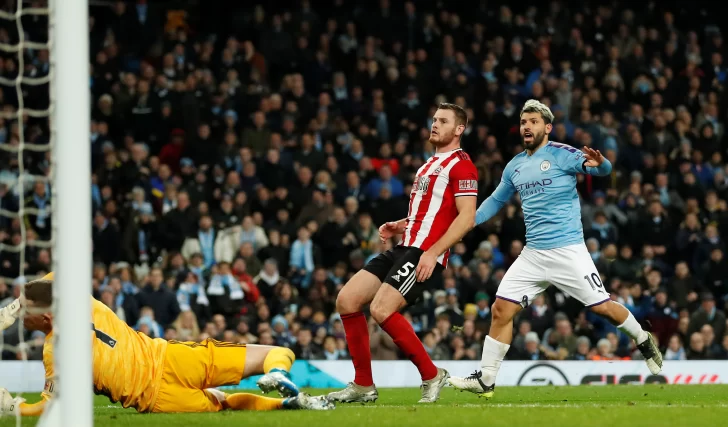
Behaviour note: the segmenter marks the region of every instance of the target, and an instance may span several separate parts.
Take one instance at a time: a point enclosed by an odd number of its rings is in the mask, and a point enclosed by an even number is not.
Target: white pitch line
[[[385,404],[379,405],[337,405],[337,409],[344,408],[353,408],[357,409],[361,408],[370,409],[390,408],[405,409],[416,408],[421,409],[449,407],[447,408],[554,408],[597,408],[601,407],[610,408],[626,406],[657,408],[728,408],[728,404],[723,403],[719,404],[689,404],[673,403],[669,404],[647,403],[643,403],[635,402],[634,405],[630,405],[626,402],[613,403],[609,402],[593,403],[586,402],[580,403],[567,403],[560,404],[528,403],[502,403],[498,404],[490,403],[479,404],[467,403],[451,405],[389,405]]]

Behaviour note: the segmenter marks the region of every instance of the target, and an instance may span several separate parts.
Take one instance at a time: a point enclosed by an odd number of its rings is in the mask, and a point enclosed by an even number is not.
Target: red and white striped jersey
[[[401,244],[407,247],[416,247],[426,251],[444,235],[458,214],[455,198],[461,196],[478,196],[478,177],[477,170],[470,158],[461,148],[452,151],[434,154],[418,171],[411,192],[406,226]],[[449,254],[449,249],[438,258],[438,262],[446,268]]]

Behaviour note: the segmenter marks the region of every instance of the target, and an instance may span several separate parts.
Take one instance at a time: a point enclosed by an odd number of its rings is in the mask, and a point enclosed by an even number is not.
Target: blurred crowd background
[[[454,102],[467,108],[470,121],[461,143],[479,168],[481,202],[496,187],[506,162],[521,150],[517,116],[525,99],[536,98],[550,105],[556,116],[552,140],[600,149],[615,167],[607,177],[578,176],[586,243],[609,292],[657,336],[667,359],[728,359],[725,309],[728,295],[728,261],[726,257],[728,183],[725,86],[728,78],[727,48],[719,13],[710,2],[546,2],[346,0],[251,2],[155,1],[100,2],[91,8],[90,88],[93,100],[90,149],[93,157],[93,212],[78,212],[93,217],[93,294],[139,331],[154,337],[195,341],[210,337],[235,342],[290,346],[300,359],[347,359],[343,327],[334,307],[338,290],[370,259],[398,242],[378,243],[378,225],[406,216],[413,174],[434,151],[428,143],[430,119],[439,101]],[[407,309],[407,316],[435,360],[478,360],[497,285],[525,244],[523,217],[517,196],[497,216],[458,242],[438,289]],[[47,180],[50,165],[48,152],[18,149],[21,143],[49,144],[48,121],[26,116],[0,121],[0,307],[17,298],[22,282],[50,270],[53,255],[42,245],[52,230],[52,189]],[[553,287],[518,316],[509,359],[609,360],[639,358],[625,335]],[[25,50],[21,67],[16,54],[0,53],[0,77],[48,76],[50,59],[46,50]],[[370,321],[374,359],[400,358],[392,340]],[[47,86],[22,85],[24,107],[47,108]],[[25,39],[44,40],[47,23],[42,17],[24,16]],[[0,85],[2,112],[16,113],[20,98],[15,86]],[[0,43],[19,40],[14,21],[0,24]],[[43,336],[24,332],[31,358],[39,358]],[[18,344],[19,328],[4,333],[4,344]],[[2,359],[17,359],[21,354],[6,345]],[[14,11],[14,0],[0,0],[3,10]],[[23,236],[28,244],[21,260]]]

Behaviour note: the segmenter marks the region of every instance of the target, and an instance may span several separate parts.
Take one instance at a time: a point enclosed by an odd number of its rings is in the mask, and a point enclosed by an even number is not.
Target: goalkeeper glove
[[[15,299],[12,303],[5,307],[0,310],[0,331],[4,330],[11,326],[17,319],[20,313],[21,303],[20,299]]]
[[[11,394],[8,390],[4,388],[0,388],[0,415],[20,415],[20,404],[26,401],[24,399],[19,397],[13,398]]]

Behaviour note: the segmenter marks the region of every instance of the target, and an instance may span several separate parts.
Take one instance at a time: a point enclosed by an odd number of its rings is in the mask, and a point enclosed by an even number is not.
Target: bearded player
[[[89,336],[92,340],[94,389],[96,394],[106,396],[113,402],[121,402],[122,406],[135,408],[139,412],[214,412],[223,410],[334,409],[327,397],[311,397],[300,392],[290,380],[280,381],[281,373],[289,370],[295,358],[288,348],[227,343],[209,339],[200,343],[168,341],[151,338],[132,329],[101,302],[92,299],[92,322]],[[47,378],[41,402],[29,405],[19,398],[14,399],[6,389],[0,389],[0,412],[32,416],[41,415],[55,392],[55,381],[52,339],[53,335],[53,317],[47,311],[52,302],[52,273],[42,279],[25,284],[25,301],[18,301],[28,308],[23,320],[27,330],[39,330],[47,334],[43,350],[43,361]],[[244,393],[227,394],[213,388],[225,385],[238,385],[243,378],[264,373],[268,385],[289,397],[280,399]]]
[[[398,311],[417,300],[447,265],[449,249],[473,227],[475,217],[478,175],[475,166],[460,146],[461,137],[467,125],[467,115],[464,109],[454,104],[441,104],[434,115],[429,142],[435,146],[436,152],[417,172],[410,196],[408,216],[401,220],[384,224],[379,229],[380,240],[384,241],[396,235],[403,235],[401,243],[370,261],[361,271],[357,272],[339,293],[336,305],[344,324],[347,342],[355,370],[355,379],[343,390],[331,393],[328,398],[342,402],[359,402],[376,401],[378,393],[373,381],[368,326],[362,308],[369,303],[371,315],[405,355],[413,362],[419,371],[422,382],[420,403],[435,402],[449,375],[446,371],[435,366],[410,324]]]
[[[547,106],[535,100],[528,100],[520,113],[520,131],[525,151],[514,157],[505,168],[499,185],[477,210],[476,225],[484,223],[496,214],[515,192],[519,193],[525,218],[527,243],[518,258],[508,270],[498,288],[495,302],[491,309],[492,321],[489,333],[485,338],[480,368],[467,378],[452,377],[448,381],[453,387],[489,398],[493,396],[496,376],[512,340],[513,317],[551,284],[582,303],[593,312],[604,317],[635,341],[651,373],[658,374],[662,367],[662,357],[651,334],[645,332],[630,311],[617,302],[611,300],[584,242],[579,199],[576,190],[576,174],[609,175],[613,166],[600,152],[586,147],[581,151],[566,145],[549,141],[554,116]]]

